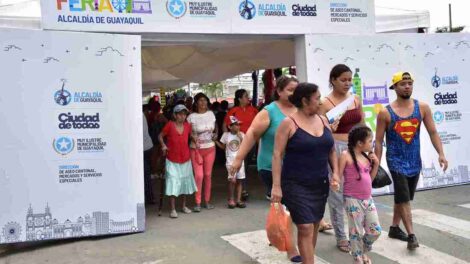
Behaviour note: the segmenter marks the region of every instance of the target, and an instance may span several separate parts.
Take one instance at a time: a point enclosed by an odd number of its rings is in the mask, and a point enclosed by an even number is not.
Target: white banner
[[[470,76],[468,72],[470,65],[470,34],[385,34],[369,36],[306,36],[307,50],[308,80],[320,85],[323,97],[329,93],[329,72],[335,64],[343,63],[349,66],[353,72],[353,84],[352,91],[361,96],[367,124],[375,133],[377,112],[396,98],[395,91],[387,89],[391,84],[392,75],[398,71],[408,71],[412,73],[415,79],[413,97],[429,104],[449,162],[449,169],[444,173],[439,166],[437,153],[434,149],[424,126],[421,129],[421,152],[423,164],[422,176],[417,187],[422,189],[459,184],[470,183],[469,173],[470,159],[470,153],[465,147],[470,145],[470,136],[466,131],[470,129],[470,106],[467,102],[470,98],[470,90],[464,87],[470,87]],[[375,190],[376,193],[385,193],[393,191],[391,187]],[[384,151],[382,166],[386,167]]]
[[[143,169],[140,36],[135,36],[15,30],[0,30],[0,66],[2,70],[2,91],[0,95],[0,162],[0,243],[8,243],[145,231],[145,214],[143,190]]]
[[[85,31],[130,32],[198,33],[277,34],[333,33],[375,33],[374,0],[278,0],[152,0],[57,0],[52,1],[42,0],[41,5],[43,28],[48,29]]]

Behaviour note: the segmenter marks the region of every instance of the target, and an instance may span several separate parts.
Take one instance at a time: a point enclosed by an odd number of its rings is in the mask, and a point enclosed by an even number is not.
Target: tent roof
[[[142,35],[143,46],[142,51],[142,66],[144,91],[150,91],[159,87],[180,87],[188,82],[205,83],[223,80],[252,70],[295,65],[294,40],[294,35],[216,35],[194,34],[152,34],[147,33]],[[410,30],[416,32],[418,28],[429,27],[430,20],[428,11],[399,10],[378,5],[376,9],[376,32],[406,32]],[[40,0],[0,0],[0,27],[40,29],[41,25]]]

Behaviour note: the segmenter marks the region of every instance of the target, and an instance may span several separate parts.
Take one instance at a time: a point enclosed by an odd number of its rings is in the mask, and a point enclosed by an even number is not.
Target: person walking
[[[327,119],[319,114],[320,102],[320,93],[317,85],[309,83],[300,83],[289,100],[298,110],[284,120],[280,125],[276,133],[272,167],[273,181],[271,196],[272,203],[284,202],[289,211],[298,231],[298,247],[304,264],[313,264],[318,231],[320,222],[323,217],[329,192],[328,163],[331,166],[334,178],[338,178],[337,173],[337,158],[332,133]]]
[[[342,152],[347,149],[348,139],[348,134],[352,128],[356,125],[364,122],[364,115],[362,111],[362,104],[359,97],[351,94],[350,89],[352,82],[352,72],[349,67],[343,64],[339,64],[334,66],[330,72],[329,82],[332,89],[331,93],[326,97],[322,104],[321,109],[322,114],[325,114],[346,100],[350,100],[351,102],[346,111],[338,118],[331,125],[335,142],[335,146],[338,158]],[[340,190],[337,192],[331,191],[328,200],[330,215],[336,239],[337,247],[340,251],[349,252],[349,244],[345,230],[344,223],[344,215],[345,213],[343,200],[342,183],[340,183]],[[329,224],[325,223],[322,230],[326,230],[330,228]]]
[[[180,104],[175,106],[173,110],[174,120],[167,123],[158,137],[162,147],[163,155],[166,156],[165,169],[165,177],[166,181],[165,194],[170,197],[170,204],[171,208],[170,215],[171,218],[177,218],[178,216],[176,210],[176,198],[182,195],[182,212],[188,214],[192,212],[186,205],[186,196],[194,193],[197,191],[190,159],[189,141],[191,134],[191,125],[185,120],[189,112],[185,105]]]
[[[192,164],[194,172],[197,188],[195,199],[196,205],[193,210],[195,212],[200,212],[201,210],[202,195],[204,195],[204,208],[208,209],[212,209],[215,207],[210,203],[211,195],[211,181],[212,173],[215,157],[215,145],[214,141],[217,140],[217,128],[215,114],[209,110],[209,99],[204,93],[199,93],[194,97],[193,112],[186,118],[192,127],[193,140],[190,145],[191,149],[190,151]]]
[[[434,123],[431,110],[428,104],[411,98],[413,90],[414,80],[412,76],[409,72],[396,72],[392,78],[392,84],[389,88],[395,91],[397,99],[379,112],[377,119],[376,137],[375,146],[375,152],[380,162],[382,156],[384,135],[386,138],[386,158],[387,164],[393,179],[394,195],[394,205],[393,220],[388,235],[391,238],[402,240],[407,242],[407,247],[410,251],[419,247],[419,243],[413,229],[411,207],[410,201],[414,199],[415,190],[416,190],[422,166],[420,151],[420,141],[421,123],[424,123],[432,143],[439,156],[438,160],[441,167],[445,171],[448,165],[440,138]],[[402,220],[408,235],[399,226]]]
[[[276,82],[276,89],[274,95],[274,101],[264,107],[254,119],[246,134],[238,152],[231,166],[231,174],[233,175],[239,171],[244,160],[257,141],[260,141],[259,150],[257,158],[257,166],[259,175],[265,185],[266,191],[266,196],[270,201],[272,186],[272,158],[274,147],[274,140],[276,131],[279,126],[286,116],[290,116],[298,110],[289,100],[289,96],[293,94],[298,84],[297,78],[285,75],[278,78]],[[287,250],[287,257],[292,261],[301,262],[301,258],[298,254],[297,248],[294,246]]]
[[[382,229],[380,225],[376,207],[372,195],[372,181],[376,177],[379,166],[379,162],[377,156],[372,152],[373,144],[373,134],[370,128],[364,125],[358,125],[349,132],[348,146],[348,150],[341,153],[339,160],[339,175],[343,175],[343,179],[338,178],[333,180],[339,185],[341,181],[345,182],[343,191],[345,208],[348,216],[350,252],[353,258],[353,264],[370,264],[371,260],[365,253],[372,251],[372,244],[379,238]]]

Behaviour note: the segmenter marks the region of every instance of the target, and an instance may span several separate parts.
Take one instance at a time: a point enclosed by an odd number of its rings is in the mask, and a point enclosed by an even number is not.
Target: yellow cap
[[[392,85],[388,88],[390,89],[394,89],[393,86],[399,82],[405,79],[411,79],[413,82],[414,80],[411,74],[412,73],[406,72],[400,71],[400,72],[395,73],[392,78]]]

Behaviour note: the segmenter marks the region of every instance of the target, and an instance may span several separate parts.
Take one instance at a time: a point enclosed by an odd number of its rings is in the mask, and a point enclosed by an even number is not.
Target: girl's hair
[[[234,106],[240,106],[240,100],[247,91],[244,89],[239,89],[235,91]]]
[[[303,107],[303,98],[306,98],[308,102],[309,101],[312,95],[318,91],[318,87],[316,84],[310,83],[305,83],[305,82],[299,84],[292,95],[289,96],[289,101],[299,109]]]
[[[361,173],[358,164],[357,158],[355,154],[354,149],[357,144],[359,141],[364,142],[366,141],[368,137],[372,134],[372,132],[370,128],[364,125],[358,125],[354,127],[353,127],[349,133],[348,138],[348,150],[350,154],[352,157],[354,164],[355,167],[358,172],[358,176],[357,180],[361,180]],[[362,152],[361,154],[370,162],[372,161],[369,158],[366,154],[367,153]]]
[[[278,93],[278,91],[283,91],[287,85],[291,83],[291,82],[295,82],[298,83],[298,81],[296,77],[295,76],[281,75],[276,81],[276,85],[273,97],[274,101],[276,101],[280,99],[280,97]]]
[[[207,101],[207,107],[209,111],[211,106],[209,98],[203,93],[199,93],[195,95],[194,98],[192,109],[193,112],[198,113],[197,104],[197,103],[201,98],[205,98]]]
[[[332,85],[332,81],[336,79],[340,76],[345,72],[350,72],[352,73],[351,69],[346,65],[344,64],[337,64],[331,69],[329,79],[330,85]]]

